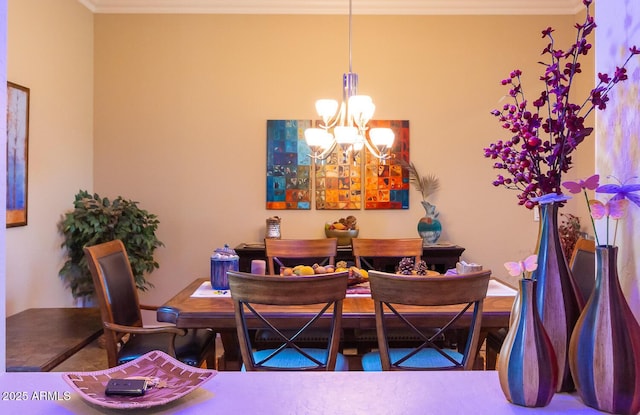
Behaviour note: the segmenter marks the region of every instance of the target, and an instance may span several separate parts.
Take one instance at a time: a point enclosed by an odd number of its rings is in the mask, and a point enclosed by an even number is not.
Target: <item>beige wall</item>
[[[56,274],[63,262],[60,246],[61,239],[57,232],[56,224],[62,213],[72,205],[74,195],[80,187],[91,189],[93,181],[93,16],[87,9],[75,0],[42,1],[38,0],[9,0],[8,5],[7,79],[30,88],[29,156],[28,187],[28,226],[6,229],[6,303],[7,315],[32,307],[69,306],[75,304],[67,291]]]
[[[266,217],[275,214],[282,216],[282,233],[285,238],[323,237],[323,222],[351,213],[357,216],[363,237],[417,236],[416,225],[423,212],[417,193],[413,192],[410,211],[269,211],[265,209],[265,132],[267,119],[315,118],[313,100],[325,96],[339,97],[341,75],[347,68],[347,16],[96,15],[95,26],[95,97],[95,190],[110,197],[120,194],[140,201],[142,206],[160,216],[159,237],[167,246],[157,251],[160,268],[150,278],[157,288],[146,295],[147,302],[162,302],[197,276],[208,276],[209,254],[218,246],[262,239]],[[538,229],[531,212],[517,205],[515,193],[491,186],[495,173],[483,155],[483,147],[504,135],[489,112],[506,91],[498,84],[514,67],[523,68],[539,94],[537,59],[544,44],[538,33],[549,25],[557,27],[560,42],[573,36],[575,17],[353,16],[353,69],[360,74],[360,92],[374,96],[379,119],[408,119],[411,123],[411,157],[421,171],[438,174],[443,187],[435,199],[444,227],[443,239],[466,247],[463,259],[492,267],[498,276],[506,276],[502,263],[522,258],[533,251]],[[592,80],[591,63],[585,61],[585,78]],[[593,169],[592,155],[586,155],[589,171]]]
[[[342,73],[348,69],[347,16],[147,15],[92,15],[73,0],[58,1],[53,7],[35,0],[9,0],[9,78],[32,88],[29,226],[7,230],[7,314],[29,307],[72,304],[71,297],[56,275],[63,260],[56,224],[78,189],[94,190],[103,196],[132,198],[160,218],[159,238],[167,245],[156,253],[160,268],[148,278],[157,287],[142,297],[146,303],[161,303],[197,276],[208,276],[209,254],[218,246],[262,239],[266,217],[277,214],[283,218],[282,230],[284,238],[321,237],[324,222],[349,214],[357,216],[363,237],[417,236],[416,225],[423,212],[417,192],[412,191],[409,211],[269,211],[265,209],[266,119],[314,118],[314,99],[327,96],[339,97]],[[411,155],[421,172],[438,174],[443,187],[434,199],[444,225],[443,239],[466,247],[463,259],[481,263],[505,278],[502,262],[526,257],[533,250],[538,229],[531,212],[517,205],[515,193],[491,186],[495,174],[481,149],[504,135],[489,111],[502,104],[498,101],[505,92],[498,81],[519,66],[530,78],[531,95],[539,93],[537,58],[544,44],[538,33],[547,26],[554,26],[563,45],[573,38],[574,16],[401,16],[353,16],[353,69],[360,74],[360,92],[373,95],[379,119],[408,119],[411,123]],[[593,149],[588,143],[579,152],[585,174],[593,169]],[[593,58],[584,61],[585,79],[593,79]]]

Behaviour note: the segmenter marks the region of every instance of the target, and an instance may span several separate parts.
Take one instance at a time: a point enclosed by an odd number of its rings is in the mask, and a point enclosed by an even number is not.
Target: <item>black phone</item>
[[[105,394],[108,396],[118,395],[121,396],[140,396],[144,395],[147,388],[147,380],[141,379],[110,379],[106,386],[105,390]]]

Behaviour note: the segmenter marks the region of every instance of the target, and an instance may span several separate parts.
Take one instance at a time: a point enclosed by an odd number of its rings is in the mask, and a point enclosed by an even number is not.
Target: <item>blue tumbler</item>
[[[228,290],[229,286],[227,274],[228,270],[239,271],[239,257],[234,250],[225,244],[224,248],[220,248],[216,249],[211,257],[211,284],[213,289],[218,290]]]

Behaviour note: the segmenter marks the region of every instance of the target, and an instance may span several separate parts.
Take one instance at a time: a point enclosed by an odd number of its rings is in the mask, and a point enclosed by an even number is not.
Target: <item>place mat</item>
[[[156,350],[148,353],[134,360],[119,366],[104,370],[91,372],[71,372],[62,374],[63,379],[86,401],[95,405],[108,408],[123,409],[146,408],[166,404],[187,395],[215,376],[217,371],[209,369],[202,369],[189,366],[162,352]],[[146,390],[144,395],[135,397],[121,396],[108,396],[104,393],[107,382],[111,379],[137,379],[144,378],[151,382],[152,386]]]
[[[205,281],[194,291],[191,297],[196,298],[230,298],[231,296],[230,290],[213,290],[210,281]],[[360,284],[347,288],[347,297],[370,297],[370,290],[367,282],[363,284]]]
[[[363,283],[347,287],[346,297],[370,297],[371,293],[370,289],[369,282]]]
[[[490,279],[487,293],[487,297],[496,297],[507,296],[512,297],[517,295],[517,290],[497,280]]]
[[[230,290],[216,290],[212,289],[211,281],[205,281],[194,291],[191,297],[198,298],[208,298],[221,297],[219,298],[227,297],[231,298]]]

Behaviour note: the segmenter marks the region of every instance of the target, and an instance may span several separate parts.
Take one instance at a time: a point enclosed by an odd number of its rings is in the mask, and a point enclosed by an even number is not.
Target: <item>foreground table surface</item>
[[[8,317],[6,321],[6,365],[7,371],[49,371],[95,339],[103,332],[101,316],[99,308],[32,308]]]
[[[268,373],[220,372],[196,391],[170,404],[145,410],[136,410],[135,413],[199,414],[297,414],[385,414],[525,414],[540,413],[587,414],[599,412],[587,407],[574,394],[556,394],[548,407],[534,409],[515,406],[506,401],[500,388],[497,371],[467,372],[358,372]],[[88,405],[64,382],[60,373],[8,373],[0,376],[0,388],[2,395],[0,406],[5,414],[9,410],[32,414],[70,414],[125,413]],[[26,400],[16,400],[17,395],[26,396]]]

